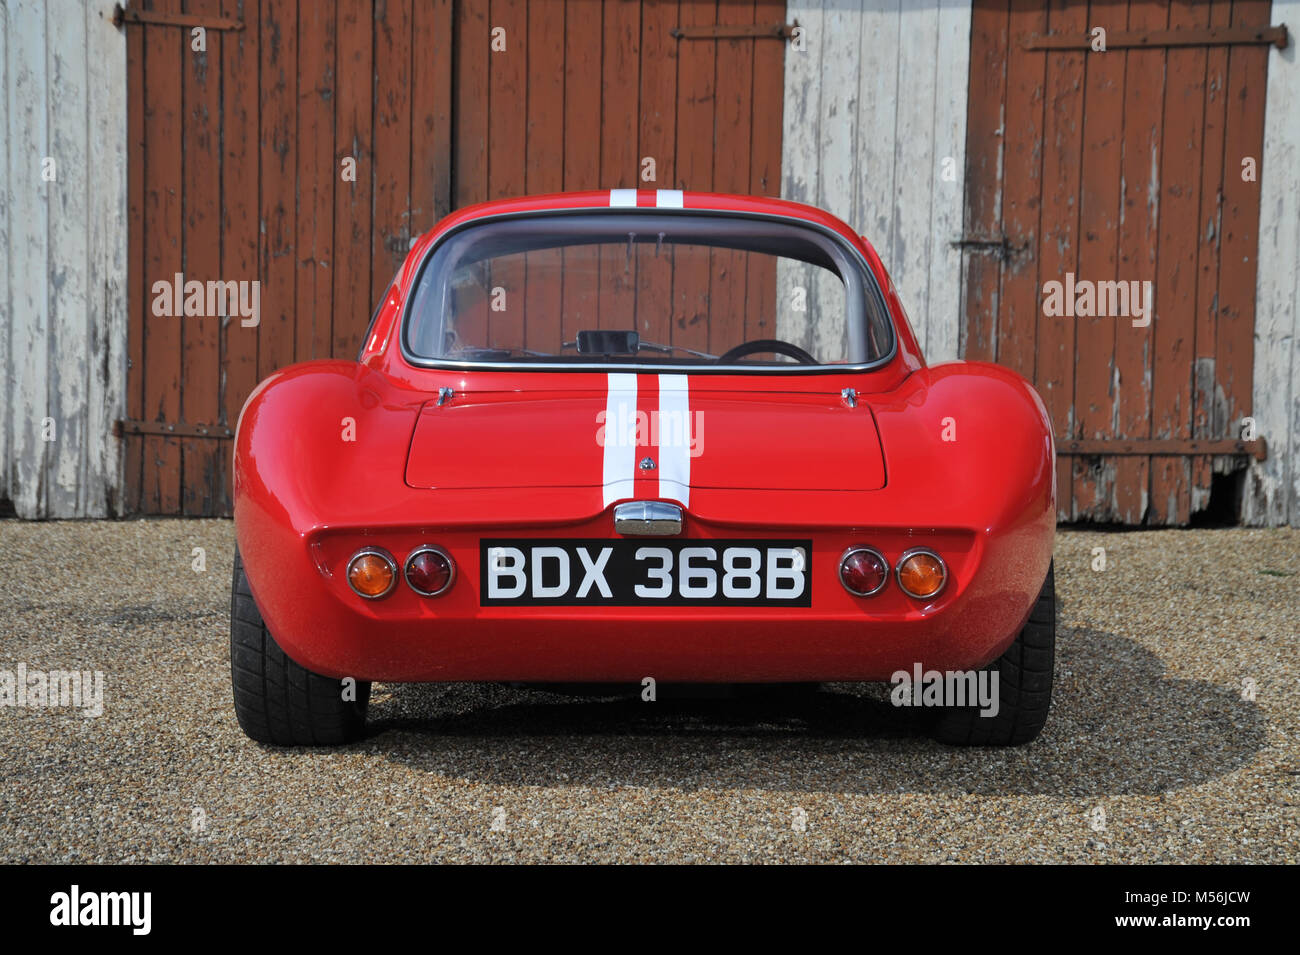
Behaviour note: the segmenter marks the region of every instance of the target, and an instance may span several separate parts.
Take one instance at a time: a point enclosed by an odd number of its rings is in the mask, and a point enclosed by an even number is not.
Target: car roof
[[[497,199],[465,207],[445,217],[415,242],[407,259],[408,265],[421,259],[426,249],[444,233],[474,220],[498,216],[575,210],[590,211],[613,209],[623,212],[638,208],[648,212],[679,210],[773,216],[777,216],[819,225],[834,232],[866,252],[867,261],[879,280],[886,281],[887,276],[878,257],[868,241],[840,219],[821,209],[803,203],[778,198],[677,190],[607,189]]]

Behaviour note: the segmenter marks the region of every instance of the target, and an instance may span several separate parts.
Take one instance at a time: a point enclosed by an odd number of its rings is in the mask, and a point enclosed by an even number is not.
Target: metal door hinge
[[[1266,460],[1267,446],[1263,437],[1249,441],[1233,439],[1134,439],[1112,438],[1108,439],[1097,439],[1061,440],[1057,447],[1057,456],[1108,456],[1112,455],[1137,456],[1187,456],[1210,455],[1251,456],[1259,460]]]
[[[1011,256],[1026,251],[1028,247],[1028,241],[1024,242],[1019,245],[1014,244],[1004,235],[993,237],[970,235],[964,235],[959,239],[950,242],[951,246],[960,250],[971,250],[979,252],[992,252],[1000,261],[1005,261]]]
[[[1108,32],[1105,38],[1105,51],[1129,48],[1157,48],[1232,45],[1257,45],[1270,44],[1284,50],[1289,42],[1286,25],[1274,26],[1241,26],[1162,30]],[[1022,40],[1022,47],[1027,50],[1092,50],[1095,41],[1091,34],[1049,34],[1027,34]]]
[[[722,39],[789,39],[793,34],[794,25],[777,23],[764,25],[724,25],[680,26],[670,29],[670,35],[679,40]]]
[[[185,424],[129,419],[121,419],[114,423],[113,432],[116,437],[127,435],[158,435],[168,437],[203,438],[221,440],[227,440],[234,437],[234,433],[226,426],[197,424]]]
[[[211,30],[242,31],[245,25],[241,19],[193,13],[171,13],[141,10],[117,4],[113,8],[112,24],[119,29],[128,24],[174,26],[188,28],[200,27]]]

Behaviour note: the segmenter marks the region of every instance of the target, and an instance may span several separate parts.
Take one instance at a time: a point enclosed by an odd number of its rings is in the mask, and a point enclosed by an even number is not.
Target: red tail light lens
[[[406,562],[405,575],[409,586],[418,594],[428,597],[438,596],[451,586],[455,575],[454,565],[450,557],[440,549],[432,547],[423,547],[411,553]]]
[[[854,548],[846,552],[841,559],[839,573],[841,582],[845,589],[856,596],[864,597],[873,595],[881,590],[887,583],[890,569],[888,563],[881,554],[870,548]]]

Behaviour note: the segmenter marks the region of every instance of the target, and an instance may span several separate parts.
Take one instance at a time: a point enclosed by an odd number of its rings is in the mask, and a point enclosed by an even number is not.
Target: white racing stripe
[[[674,208],[679,209],[683,208],[684,198],[682,190],[668,190],[662,189],[656,191],[656,206],[659,208]]]
[[[603,451],[603,502],[605,507],[617,500],[633,497],[636,447],[637,375],[628,373],[609,373]]]
[[[610,207],[635,207],[637,203],[637,189],[610,189]]]
[[[684,507],[689,505],[691,457],[690,450],[692,421],[689,404],[688,377],[684,375],[665,375],[659,375],[659,498],[679,500]]]

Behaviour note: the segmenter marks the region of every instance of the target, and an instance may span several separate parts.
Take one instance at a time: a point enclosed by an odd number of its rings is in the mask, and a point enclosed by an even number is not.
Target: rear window
[[[857,253],[840,240],[818,229],[783,220],[690,214],[602,212],[498,219],[470,225],[444,238],[423,264],[404,322],[404,347],[414,361],[529,364],[614,364],[728,365],[781,368],[870,363],[886,356],[892,347],[892,330],[880,291]]]

